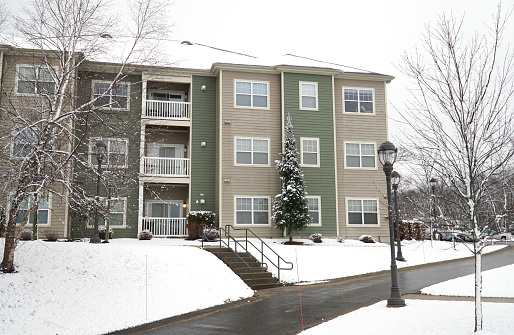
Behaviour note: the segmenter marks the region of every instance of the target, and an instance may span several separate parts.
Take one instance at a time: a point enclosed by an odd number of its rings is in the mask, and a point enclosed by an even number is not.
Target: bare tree
[[[3,25],[4,27],[7,20],[8,16],[8,14],[7,6],[5,2],[6,1],[0,1],[0,31],[2,31],[3,27]]]
[[[13,57],[21,57],[9,64],[6,57],[2,75],[15,70],[19,79],[17,88],[2,84],[0,111],[3,115],[0,124],[0,159],[3,170],[0,174],[5,181],[4,192],[10,194],[10,204],[6,222],[4,257],[0,266],[3,272],[15,271],[13,260],[20,233],[32,214],[50,193],[64,201],[68,201],[72,192],[77,200],[77,194],[83,194],[83,205],[87,206],[91,198],[73,184],[72,171],[74,165],[91,167],[83,155],[78,154],[85,141],[89,129],[105,123],[101,109],[110,108],[114,102],[106,99],[122,80],[138,69],[141,64],[150,62],[159,38],[167,31],[162,15],[165,11],[164,3],[152,0],[134,0],[129,7],[131,24],[118,20],[119,13],[111,10],[100,0],[33,0],[24,15],[16,18],[17,46],[24,48],[12,51]],[[106,89],[102,93],[76,99],[80,94],[76,88],[78,71],[88,59],[97,59],[101,57],[115,57],[119,61]],[[123,38],[121,42],[111,38],[121,31],[124,23]],[[14,68],[21,62],[31,62],[32,67]],[[85,131],[77,133],[73,130],[79,124]],[[23,219],[18,230],[16,226],[20,214]],[[20,206],[24,203],[29,205],[22,211]],[[108,53],[120,50],[119,55]]]
[[[416,86],[408,110],[403,117],[416,133],[409,145],[415,158],[429,165],[440,179],[455,191],[455,195],[465,207],[461,209],[468,218],[475,237],[472,251],[475,257],[475,331],[481,330],[483,317],[481,305],[482,283],[481,273],[482,255],[485,244],[482,234],[487,225],[481,218],[480,211],[491,189],[508,177],[511,171],[508,167],[514,154],[514,115],[509,107],[513,92],[513,58],[509,51],[501,48],[503,35],[509,15],[502,15],[500,6],[486,34],[475,33],[469,40],[465,40],[463,29],[464,20],[457,20],[453,17],[441,16],[435,28],[428,27],[424,39],[424,49],[411,54],[405,54],[403,72],[413,80]]]

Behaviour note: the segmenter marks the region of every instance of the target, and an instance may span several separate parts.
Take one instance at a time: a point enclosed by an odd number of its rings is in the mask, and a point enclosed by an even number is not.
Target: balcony
[[[176,158],[154,157],[144,157],[144,169],[143,173],[148,176],[165,177],[189,177],[189,163],[190,159],[186,158]]]
[[[147,217],[143,217],[142,228],[144,230],[148,230],[152,232],[154,236],[178,236],[182,237],[188,235],[187,224],[187,218],[163,218]]]
[[[183,120],[185,121],[190,120],[190,103],[188,102],[159,101],[159,100],[146,100],[146,108],[144,112],[144,117],[151,118],[159,119],[178,120]]]

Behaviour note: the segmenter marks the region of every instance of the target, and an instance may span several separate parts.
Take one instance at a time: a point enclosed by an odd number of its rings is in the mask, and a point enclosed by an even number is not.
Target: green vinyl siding
[[[337,231],[336,222],[335,169],[334,149],[332,76],[291,73],[284,73],[284,106],[285,120],[288,114],[291,116],[298,149],[300,154],[301,138],[319,138],[319,167],[302,167],[305,178],[306,190],[309,196],[321,196],[321,226],[309,227],[299,234],[305,236],[314,233],[320,233],[330,236],[335,236]],[[318,110],[300,110],[299,82],[318,82]]]
[[[87,157],[89,138],[101,137],[106,138],[128,139],[127,158],[127,163],[126,167],[116,169],[122,184],[115,185],[120,189],[118,194],[111,196],[125,198],[127,202],[125,217],[126,227],[113,228],[115,238],[132,238],[137,237],[139,196],[138,189],[138,182],[140,154],[140,139],[141,101],[142,91],[141,76],[132,75],[125,78],[121,82],[129,84],[129,110],[120,111],[100,110],[95,114],[103,121],[98,122],[93,115],[89,121],[89,127],[83,145],[79,148],[79,152]],[[89,101],[92,97],[92,81],[111,81],[115,76],[111,74],[88,72],[80,72],[77,90],[79,104]],[[96,192],[96,175],[80,174],[84,171],[79,166],[75,166],[76,182],[82,185],[86,192],[94,196]],[[87,227],[83,218],[78,217],[71,212],[71,236],[75,238],[90,237],[92,229]],[[77,123],[75,131],[79,139],[85,128]],[[107,197],[107,190],[101,184],[100,197]]]
[[[192,92],[191,96],[192,100],[192,136],[190,152],[191,156],[191,199],[190,210],[193,211],[201,210],[206,211],[215,211],[216,150],[216,77],[193,76],[192,81]],[[206,204],[197,204],[196,201],[204,198]],[[202,85],[206,86],[207,90],[201,90]],[[203,147],[201,145],[202,141],[207,144]]]

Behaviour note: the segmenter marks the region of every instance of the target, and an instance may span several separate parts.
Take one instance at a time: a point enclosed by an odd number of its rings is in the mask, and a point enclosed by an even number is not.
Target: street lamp
[[[435,222],[435,212],[436,214],[435,205],[435,189],[437,182],[438,181],[434,178],[430,178],[429,182],[431,189],[431,204],[432,204],[430,213],[431,221],[430,234],[431,232],[431,243],[432,241],[434,236],[433,231],[433,226]]]
[[[399,226],[399,220],[398,199],[397,192],[399,183],[400,181],[400,175],[397,171],[393,171],[391,175],[392,179],[392,185],[394,192],[395,212],[396,222],[395,220],[396,225],[397,245],[398,248],[397,253],[396,260],[401,261],[406,261],[402,254],[401,247],[401,242]]]
[[[100,188],[101,164],[102,161],[105,156],[106,152],[107,146],[104,141],[97,141],[93,148],[97,161],[97,181],[95,209],[95,216],[94,223],[93,234],[90,240],[90,243],[100,243],[101,241],[99,236],[98,225],[99,218],[98,217],[98,208]]]
[[[380,145],[378,152],[379,160],[383,166],[383,170],[386,176],[387,195],[389,224],[391,260],[391,295],[387,302],[387,307],[401,307],[405,306],[405,300],[401,298],[398,282],[398,273],[395,259],[394,240],[394,233],[392,212],[391,191],[391,176],[393,169],[393,165],[396,159],[397,153],[397,149],[394,144],[388,141],[386,141]]]

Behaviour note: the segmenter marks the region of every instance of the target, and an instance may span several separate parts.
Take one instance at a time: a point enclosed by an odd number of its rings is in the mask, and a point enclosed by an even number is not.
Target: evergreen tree
[[[274,213],[273,218],[278,228],[287,233],[290,242],[292,241],[293,233],[303,230],[311,222],[311,218],[308,213],[306,194],[304,183],[304,176],[298,160],[298,151],[296,147],[296,141],[293,132],[292,118],[288,115],[285,131],[284,151],[281,155],[282,160],[276,160],[277,168],[281,181],[281,193],[275,197],[273,209]]]

